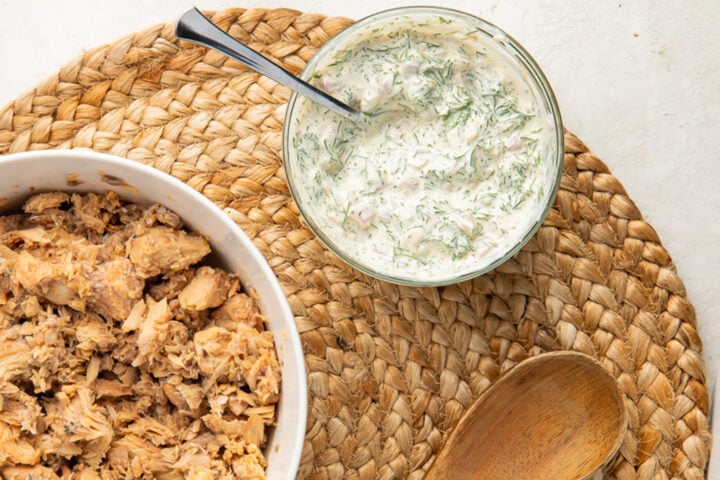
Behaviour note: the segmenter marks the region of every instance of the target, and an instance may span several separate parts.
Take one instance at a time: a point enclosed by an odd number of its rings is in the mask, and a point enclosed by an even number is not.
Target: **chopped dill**
[[[365,38],[318,65],[310,79],[313,84],[331,82],[339,99],[368,114],[355,124],[310,103],[292,143],[298,167],[306,181],[302,187],[320,228],[355,258],[372,258],[378,267],[392,266],[393,271],[421,271],[431,273],[438,269],[449,269],[514,241],[523,223],[518,218],[544,201],[549,184],[545,167],[546,133],[541,106],[518,80],[493,67],[498,58],[493,49],[496,42],[474,27],[465,28],[451,17],[439,16],[425,22],[389,24],[365,32]],[[433,31],[446,32],[455,27],[461,35],[442,35]]]

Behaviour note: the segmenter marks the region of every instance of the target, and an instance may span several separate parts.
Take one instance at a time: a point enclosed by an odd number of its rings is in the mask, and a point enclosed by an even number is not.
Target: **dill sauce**
[[[352,40],[318,63],[310,78],[313,84],[366,114],[356,123],[298,96],[291,138],[290,158],[298,203],[325,238],[358,263],[384,277],[399,279],[449,279],[472,273],[495,262],[515,246],[542,215],[555,177],[551,156],[554,127],[538,100],[539,94],[498,49],[496,41],[463,21],[430,14],[395,18],[362,29]]]

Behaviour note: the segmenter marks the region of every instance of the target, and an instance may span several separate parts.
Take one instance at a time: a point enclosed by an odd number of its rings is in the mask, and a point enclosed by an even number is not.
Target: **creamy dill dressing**
[[[550,196],[558,166],[554,161],[554,128],[536,90],[498,47],[497,41],[462,20],[430,14],[391,18],[367,25],[330,56],[318,61],[310,82],[367,115],[356,123],[298,96],[295,120],[291,125],[290,166],[299,203],[323,235],[357,262],[388,278],[452,278],[473,272],[496,261],[517,244],[541,216]]]

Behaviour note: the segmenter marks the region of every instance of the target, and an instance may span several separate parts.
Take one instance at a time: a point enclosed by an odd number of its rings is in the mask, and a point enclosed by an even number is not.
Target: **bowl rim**
[[[50,149],[12,153],[0,156],[0,170],[10,165],[20,165],[31,160],[38,162],[45,161],[52,162],[53,158],[62,157],[81,162],[93,163],[91,168],[99,173],[103,173],[102,167],[115,167],[119,170],[134,170],[137,175],[162,182],[188,196],[209,212],[214,212],[216,219],[235,237],[255,263],[272,293],[279,301],[275,306],[279,309],[287,324],[283,330],[273,331],[276,345],[276,351],[279,355],[280,336],[282,339],[284,359],[280,360],[282,373],[280,398],[283,399],[282,382],[288,374],[297,377],[296,387],[297,395],[292,397],[295,404],[292,409],[298,415],[287,419],[286,424],[290,425],[293,431],[293,437],[273,438],[277,426],[270,433],[264,452],[269,464],[274,450],[281,444],[284,450],[286,442],[292,440],[291,451],[276,473],[281,476],[289,472],[294,475],[298,472],[304,444],[308,406],[307,389],[307,374],[302,344],[296,324],[286,296],[281,287],[278,279],[263,256],[244,231],[221,209],[201,193],[175,177],[158,169],[134,160],[86,149]],[[36,190],[25,188],[19,189],[12,179],[0,177],[0,200],[8,200],[4,189],[10,188],[10,197],[26,198],[49,189],[40,187]],[[75,187],[68,186],[64,191],[83,192],[96,192],[101,190],[94,188],[84,188],[80,185]],[[123,190],[108,185],[107,190],[119,191],[119,196],[123,197]],[[252,287],[252,279],[249,275],[232,271],[247,279]],[[0,215],[9,207],[0,201]],[[149,204],[157,201],[148,199]],[[193,230],[203,230],[193,226]]]
[[[341,31],[324,43],[307,63],[300,75],[301,80],[309,81],[319,60],[356,31],[369,23],[394,16],[409,15],[417,13],[434,13],[454,16],[477,26],[478,30],[494,40],[509,53],[518,53],[515,57],[522,65],[539,91],[541,99],[547,104],[554,126],[554,144],[557,169],[552,180],[552,185],[547,194],[547,202],[538,218],[527,230],[518,243],[511,247],[497,259],[483,267],[461,274],[425,280],[378,272],[346,253],[327,236],[307,212],[296,186],[291,162],[290,133],[297,102],[302,95],[293,91],[290,96],[284,119],[282,138],[283,166],[291,195],[300,212],[302,218],[313,233],[327,248],[351,266],[364,273],[378,279],[401,285],[416,286],[442,286],[462,282],[490,272],[513,257],[537,232],[554,204],[560,186],[564,163],[564,128],[561,114],[557,99],[547,78],[538,64],[530,54],[519,42],[506,32],[492,23],[478,16],[461,10],[438,6],[415,5],[397,7],[379,11],[362,18]]]

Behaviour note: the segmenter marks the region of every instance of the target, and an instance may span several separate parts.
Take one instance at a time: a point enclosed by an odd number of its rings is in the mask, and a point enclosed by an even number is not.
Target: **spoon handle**
[[[196,8],[191,8],[177,22],[175,32],[176,37],[214,49],[238,61],[252,69],[307,97],[311,100],[328,108],[352,120],[357,120],[362,115],[348,106],[297,77],[226,33],[214,24]]]

